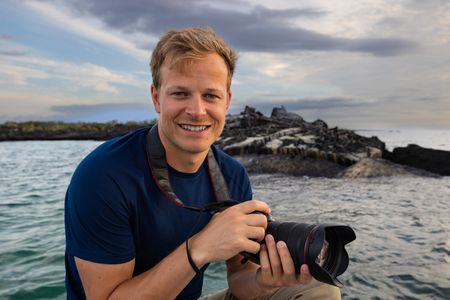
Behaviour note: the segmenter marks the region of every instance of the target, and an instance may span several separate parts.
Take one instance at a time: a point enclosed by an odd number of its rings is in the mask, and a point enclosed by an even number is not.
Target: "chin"
[[[209,150],[211,145],[201,145],[195,144],[197,145],[183,145],[181,148],[185,150],[187,152],[194,154],[201,153]]]

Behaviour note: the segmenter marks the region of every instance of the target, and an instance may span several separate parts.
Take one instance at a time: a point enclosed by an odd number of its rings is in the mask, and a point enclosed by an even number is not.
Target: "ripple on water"
[[[442,254],[446,254],[444,255],[450,256],[450,249],[449,249],[443,244],[438,244],[438,245],[432,248],[432,252]]]
[[[450,178],[439,179],[387,177],[367,179],[347,179],[301,178],[277,175],[251,175],[255,197],[268,202],[276,219],[283,221],[294,221],[308,223],[331,223],[352,225],[358,238],[346,247],[350,257],[349,269],[339,278],[344,284],[342,299],[449,299],[450,265],[449,214]],[[66,142],[0,143],[0,299],[64,299],[64,216],[63,212],[65,191],[77,163],[100,142]],[[204,292],[212,292],[226,286],[226,273],[224,264],[211,264],[205,277]]]
[[[442,287],[432,281],[428,281],[422,280],[422,278],[418,276],[414,276],[413,274],[398,274],[389,276],[388,277],[401,286],[403,290],[407,289],[409,291],[407,292],[404,291],[405,294],[410,294],[416,298],[414,299],[420,298],[421,295],[425,296],[427,295],[431,295],[444,297],[448,296],[450,291],[450,287],[448,288]]]
[[[27,288],[23,290],[20,290],[11,295],[9,299],[14,300],[40,299],[64,299],[65,289],[63,282],[59,281],[61,282],[56,282],[52,284],[47,284],[39,286],[32,286]]]

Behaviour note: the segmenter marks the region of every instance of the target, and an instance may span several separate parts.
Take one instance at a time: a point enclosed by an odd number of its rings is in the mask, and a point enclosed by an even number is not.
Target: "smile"
[[[181,127],[185,130],[195,132],[199,132],[204,130],[208,128],[210,126],[203,125],[197,126],[182,124],[180,124],[180,128]]]

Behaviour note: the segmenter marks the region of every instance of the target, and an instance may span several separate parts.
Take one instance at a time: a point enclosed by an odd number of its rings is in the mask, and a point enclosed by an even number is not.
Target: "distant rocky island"
[[[104,123],[93,123],[80,122],[76,123],[52,122],[29,121],[27,122],[7,122],[0,125],[0,141],[18,141],[41,140],[107,140],[127,133],[139,128],[151,126],[155,121],[149,122],[145,121],[139,122],[135,122],[119,123],[115,121]]]
[[[330,128],[322,119],[307,123],[300,115],[288,111],[283,107],[273,109],[270,117],[264,115],[248,105],[239,115],[228,115],[223,133],[216,143],[218,147],[239,160],[252,173],[282,173],[296,176],[327,177],[343,177],[347,178],[404,175],[411,176],[430,176],[434,177],[450,175],[450,152],[424,148],[417,145],[410,145],[406,147],[396,148],[391,152],[386,150],[385,143],[374,136],[370,138],[358,135],[354,131],[335,127]],[[0,124],[0,141],[47,140],[105,140],[128,133],[139,128],[151,126],[155,121],[150,122],[130,122],[122,124],[117,122],[101,123],[25,122],[21,123],[11,122]]]

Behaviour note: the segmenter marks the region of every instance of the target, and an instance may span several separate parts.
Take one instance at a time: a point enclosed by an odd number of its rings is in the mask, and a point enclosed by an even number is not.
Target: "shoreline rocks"
[[[339,173],[336,177],[345,178],[366,178],[386,176],[397,176],[428,177],[439,178],[440,176],[436,174],[426,171],[407,166],[396,164],[388,160],[378,159],[364,158],[358,162]]]
[[[349,166],[366,157],[381,157],[386,145],[376,137],[369,138],[357,135],[354,131],[336,128],[328,128],[327,124],[320,119],[310,123],[305,121],[297,114],[288,112],[282,107],[273,109],[271,117],[267,117],[258,112],[253,108],[247,106],[243,112],[238,115],[228,116],[222,136],[215,142],[218,146],[230,155],[246,155],[250,154],[263,155],[275,154],[330,161],[340,165]]]
[[[238,157],[250,172],[263,173],[280,173],[298,176],[311,176],[336,177],[346,168],[367,157],[372,158],[381,158],[386,145],[376,137],[369,138],[358,135],[353,131],[335,127],[331,128],[321,119],[311,122],[307,122],[300,116],[294,113],[286,111],[284,107],[274,108],[270,117],[265,116],[248,105],[241,114],[228,116],[223,133],[216,143],[219,147],[232,156]]]
[[[392,153],[385,149],[385,144],[375,136],[369,137],[360,136],[353,131],[336,127],[329,128],[326,122],[319,119],[313,122],[307,122],[299,115],[288,111],[283,107],[275,107],[269,118],[254,108],[246,106],[242,113],[234,115],[228,115],[222,135],[215,144],[229,154],[240,160],[250,173],[279,173],[298,176],[345,178],[384,176],[435,176],[435,174],[450,176],[450,151],[428,149],[415,145],[394,149]],[[0,125],[0,141],[41,140],[104,140],[128,133],[139,128],[151,126],[154,122],[132,122],[121,124],[114,122],[106,123],[26,122],[22,123],[8,122]]]
[[[267,155],[243,155],[233,156],[245,167],[249,173],[257,174],[264,173],[272,174],[277,173],[288,175],[297,176],[320,177],[334,178],[339,177],[339,174],[344,171],[347,167],[325,160],[317,160],[309,158],[299,158],[294,156],[269,154]]]
[[[450,152],[448,151],[425,148],[421,147],[418,145],[411,144],[406,147],[402,147],[394,148],[392,152],[386,151],[383,152],[383,158],[391,161],[395,163],[429,171],[444,176],[450,176]]]
[[[114,121],[106,123],[86,123],[82,122],[78,123],[50,122],[29,121],[20,123],[14,122],[7,122],[0,125],[0,141],[20,141],[43,140],[49,141],[54,140],[107,140],[119,136],[124,135],[139,128],[151,126],[154,122],[136,122],[118,123]]]
[[[329,127],[324,121],[320,119],[310,123],[305,121],[302,117],[294,113],[286,111],[284,107],[274,108],[270,117],[265,116],[248,105],[241,114],[228,116],[223,133],[216,143],[222,150],[239,159],[250,173],[279,173],[297,176],[348,178],[384,176],[416,176],[439,177],[435,174],[450,175],[450,170],[448,173],[413,162],[416,154],[405,157],[406,153],[395,150],[393,155],[385,149],[385,144],[376,137],[363,137],[350,130]],[[440,161],[450,161],[446,156],[439,156]],[[449,156],[450,152],[442,151]]]

